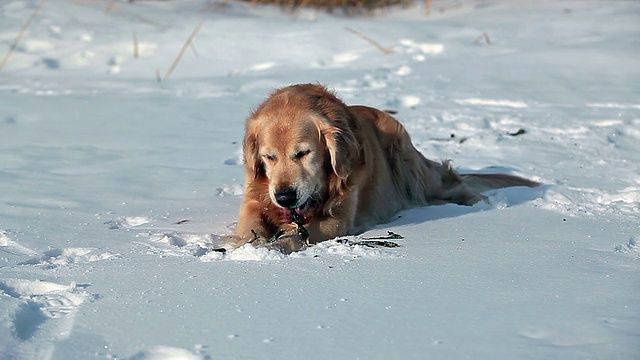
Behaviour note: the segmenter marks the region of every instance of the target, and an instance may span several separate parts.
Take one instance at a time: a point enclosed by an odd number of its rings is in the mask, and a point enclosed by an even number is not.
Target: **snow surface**
[[[391,359],[639,359],[640,349],[640,68],[640,3],[633,1],[435,1],[429,18],[420,4],[357,19],[305,10],[293,15],[275,9],[234,2],[223,8],[210,1],[118,2],[105,12],[106,1],[47,1],[0,74],[0,358],[5,359]],[[396,110],[419,149],[432,159],[452,158],[461,171],[506,171],[541,181],[547,185],[536,189],[512,188],[488,193],[490,203],[467,207],[448,205],[410,210],[362,236],[378,236],[390,231],[403,235],[399,248],[368,248],[331,240],[290,256],[248,246],[224,253],[213,251],[232,230],[242,194],[243,172],[240,155],[244,118],[273,88],[293,83],[316,81],[330,85],[346,102]],[[39,1],[0,1],[0,53],[4,54]],[[157,82],[157,74],[164,76],[192,30],[202,20],[203,26],[168,81]],[[387,55],[346,28],[359,31],[393,52]],[[139,57],[133,57],[134,36],[139,44]]]

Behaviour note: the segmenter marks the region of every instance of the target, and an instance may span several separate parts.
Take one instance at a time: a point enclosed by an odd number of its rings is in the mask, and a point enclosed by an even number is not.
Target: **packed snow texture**
[[[640,355],[640,96],[640,3],[632,1],[433,1],[429,16],[420,1],[412,8],[380,12],[374,17],[351,17],[308,10],[293,13],[244,3],[197,0],[134,2],[81,1],[49,2],[40,9],[0,73],[0,358],[5,359],[391,359],[633,359]],[[248,245],[224,252],[225,237],[232,234],[243,190],[242,144],[244,119],[274,88],[300,82],[322,82],[348,102],[396,111],[418,149],[431,159],[451,159],[460,172],[507,172],[545,183],[537,189],[513,188],[487,192],[489,202],[467,207],[452,204],[412,209],[350,241],[394,232],[403,236],[397,248],[368,247],[334,239],[289,256]],[[5,56],[39,0],[0,2],[0,55]],[[202,21],[201,28],[171,74],[169,68],[192,31]],[[352,31],[376,41],[377,47]]]

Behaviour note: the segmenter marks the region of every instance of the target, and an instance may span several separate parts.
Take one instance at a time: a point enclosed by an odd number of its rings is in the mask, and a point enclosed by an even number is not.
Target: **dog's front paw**
[[[253,238],[252,238],[245,242],[250,244],[254,246],[255,247],[263,247],[268,246],[271,242],[271,240],[264,236],[260,235],[254,231],[252,229],[252,232]]]
[[[282,234],[274,240],[270,242],[268,248],[272,249],[276,249],[280,251],[285,254],[290,254],[294,252],[306,249],[307,245],[306,239],[296,230],[291,231],[287,231]]]
[[[301,227],[295,224],[286,224],[275,234],[270,238],[267,238],[254,232],[252,232],[255,237],[247,242],[257,248],[262,247],[272,250],[276,250],[286,254],[288,254],[305,249],[307,246],[308,233],[304,227]]]

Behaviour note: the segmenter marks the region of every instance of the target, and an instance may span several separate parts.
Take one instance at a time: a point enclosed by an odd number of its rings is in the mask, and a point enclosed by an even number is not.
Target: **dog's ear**
[[[350,129],[341,129],[331,126],[320,132],[330,157],[330,163],[333,173],[329,175],[327,184],[329,196],[326,200],[323,210],[332,215],[333,208],[342,201],[348,192],[350,185],[349,179],[355,161],[359,155],[359,149],[355,137]]]
[[[352,116],[348,110],[346,105],[324,86],[317,84],[300,84],[295,87],[297,91],[302,92],[309,100],[314,111],[322,117],[314,119],[315,124],[325,143],[330,155],[332,169],[336,176],[342,180],[346,180],[351,170],[351,158],[357,155],[357,144],[351,126],[353,122]]]
[[[319,116],[314,119],[315,124],[326,147],[330,157],[330,163],[333,173],[329,179],[329,190],[331,195],[336,201],[344,195],[348,189],[348,178],[351,173],[354,160],[359,157],[359,147],[353,131],[354,120],[346,105],[325,87],[318,84],[303,84],[296,89],[305,94],[310,101],[312,107]]]
[[[257,135],[249,129],[247,129],[246,134],[243,140],[243,158],[245,166],[247,173],[252,175],[254,180],[258,177],[264,170],[258,154],[259,148]]]
[[[331,166],[333,171],[338,178],[345,182],[351,172],[352,158],[357,155],[357,148],[355,139],[350,129],[340,129],[336,127],[329,127],[322,130],[321,133],[330,156]]]

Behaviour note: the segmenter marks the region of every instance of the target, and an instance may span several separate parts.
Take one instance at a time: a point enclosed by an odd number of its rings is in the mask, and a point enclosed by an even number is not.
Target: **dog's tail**
[[[460,174],[463,183],[474,191],[479,193],[487,190],[518,186],[535,187],[540,186],[541,183],[513,175],[501,174]]]

